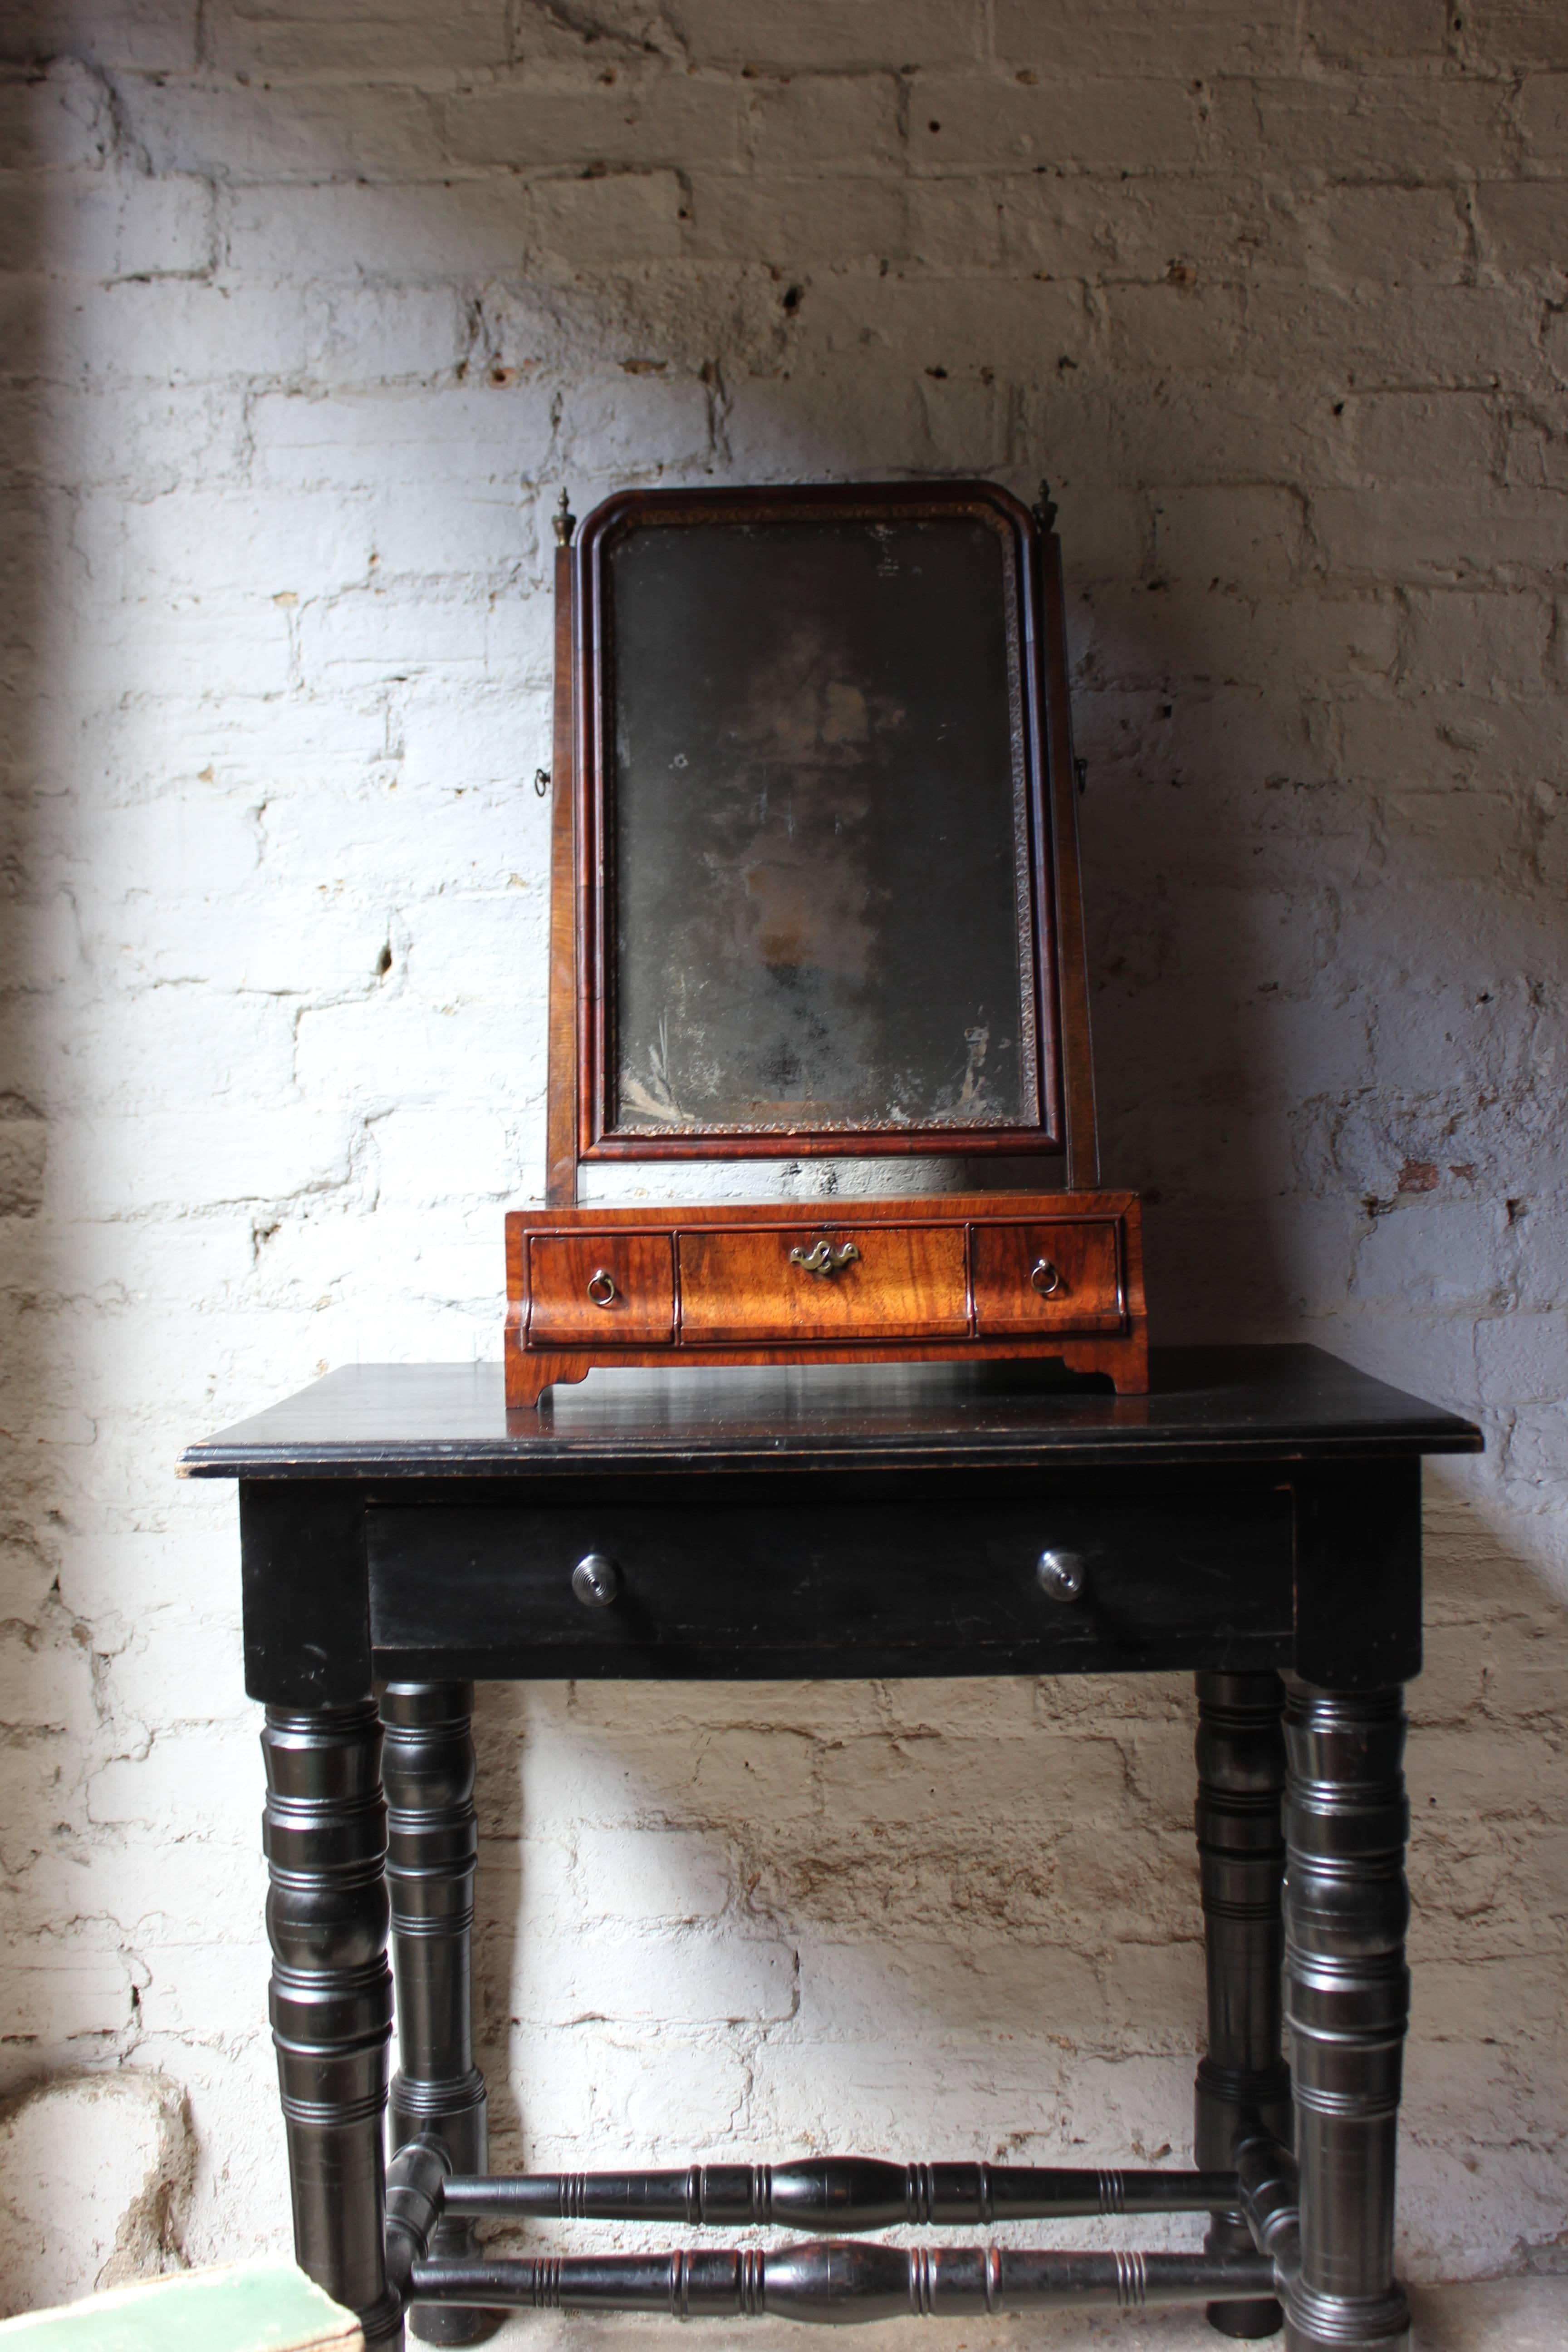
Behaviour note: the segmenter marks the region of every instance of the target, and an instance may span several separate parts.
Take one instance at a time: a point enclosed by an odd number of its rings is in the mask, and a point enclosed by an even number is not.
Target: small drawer
[[[1115,1218],[1023,1223],[976,1223],[972,1234],[975,1327],[978,1337],[1008,1338],[1046,1331],[1103,1333],[1120,1330],[1123,1323],[1119,1222]]]
[[[428,1675],[719,1679],[1090,1672],[1207,1667],[1241,1672],[1289,1663],[1293,1623],[1293,1503],[1283,1488],[1216,1496],[1148,1490],[1089,1497],[973,1495],[902,1500],[799,1502],[777,1492],[744,1500],[622,1498],[609,1481],[603,1499],[541,1500],[541,1482],[520,1478],[510,1501],[369,1506],[364,1517],[375,1671],[391,1679]],[[1066,1599],[1042,1578],[1042,1555],[1076,1571],[1077,1595]]]
[[[735,1345],[768,1339],[809,1344],[964,1336],[968,1330],[963,1227],[914,1223],[685,1230],[679,1234],[682,1345]]]
[[[530,1308],[527,1343],[533,1348],[642,1346],[671,1342],[674,1336],[674,1259],[671,1235],[610,1232],[529,1237]]]

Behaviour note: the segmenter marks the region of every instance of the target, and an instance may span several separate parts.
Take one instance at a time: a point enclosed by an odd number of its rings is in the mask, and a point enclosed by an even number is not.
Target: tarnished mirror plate
[[[1000,514],[972,509],[921,517],[720,520],[632,513],[604,547],[601,659],[605,927],[605,1126],[607,1136],[1039,1128],[1040,1114],[1027,762],[1016,541]]]

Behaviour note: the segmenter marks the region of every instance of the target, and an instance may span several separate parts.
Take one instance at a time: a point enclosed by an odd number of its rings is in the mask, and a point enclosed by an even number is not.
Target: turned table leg
[[[380,1781],[381,1726],[369,1699],[358,1705],[298,1711],[268,1706],[262,1738],[268,1785],[263,1839],[269,1872],[268,1929],[273,1955],[270,2008],[288,2141],[296,2256],[300,2265],[338,2303],[357,2313],[373,2352],[392,2352],[403,2343],[400,2310],[385,2279],[383,2235],[384,2187],[383,2141],[392,1989],[386,1959],[385,1814]]]
[[[1196,1675],[1198,1701],[1196,1832],[1205,1931],[1208,2046],[1196,2076],[1194,2159],[1200,2169],[1229,2170],[1238,2123],[1257,2117],[1279,2139],[1289,2144],[1291,2120],[1289,2075],[1282,2054],[1280,1975],[1283,1944],[1281,1894],[1285,1853],[1280,1807],[1285,1777],[1282,1683],[1273,1672],[1241,1674],[1209,1672]],[[1233,2337],[1258,2338],[1276,2334],[1281,2324],[1280,2305],[1272,2299],[1209,2305],[1208,2317],[1214,2328]],[[1251,2250],[1251,2237],[1239,2210],[1215,2214],[1205,2243],[1211,2254],[1240,2253]]]
[[[470,1684],[397,1682],[385,1685],[382,1700],[389,1836],[388,1866],[400,2064],[391,2085],[391,2139],[394,2149],[422,2132],[440,2137],[458,2174],[481,2174],[487,2169],[487,2100],[484,2082],[472,2059],[470,1966],[477,1840]],[[435,2345],[473,2344],[494,2331],[502,2315],[453,2306],[415,2304],[408,2322],[413,2336]],[[467,2257],[477,2252],[473,2221],[457,2219],[438,2223],[430,2249],[432,2255]]]
[[[1399,1689],[1342,1695],[1292,1680],[1286,1706],[1287,1780],[1286,2010],[1292,2053],[1300,2189],[1300,2270],[1286,2295],[1287,2345],[1297,2352],[1391,2352],[1407,2342],[1408,2307],[1393,2274],[1396,2135],[1409,1984],[1403,1947],[1409,1909],[1404,1864],[1409,1817],[1401,1767],[1405,1723]]]

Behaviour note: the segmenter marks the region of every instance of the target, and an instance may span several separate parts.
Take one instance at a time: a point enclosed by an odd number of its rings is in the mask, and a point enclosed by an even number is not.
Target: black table
[[[247,1690],[264,1703],[272,2003],[300,2263],[384,2346],[399,2343],[407,2297],[428,2341],[473,2341],[491,2300],[849,2316],[1063,2300],[1204,2299],[1225,2333],[1269,2333],[1282,2295],[1289,2345],[1363,2352],[1403,2342],[1408,2321],[1392,2270],[1396,2121],[1406,2009],[1403,1685],[1421,1667],[1420,1455],[1479,1450],[1477,1430],[1306,1347],[1156,1351],[1153,1392],[1122,1399],[1027,1370],[935,1366],[604,1374],[509,1420],[498,1365],[348,1369],[185,1454],[185,1475],[239,1480]],[[469,1713],[474,1678],[741,1679],[1135,1672],[1190,1668],[1198,1686],[1198,1845],[1208,1954],[1208,2045],[1196,2079],[1196,2175],[1103,2175],[1101,2210],[1210,2210],[1208,2256],[919,2253],[890,2246],[486,2265],[473,2252],[473,2214],[489,2210],[616,2211],[705,2220],[813,2216],[875,2229],[889,2168],[729,2169],[513,2187],[485,2180],[485,2090],[470,2053],[468,1969],[476,1835]],[[912,2166],[900,2214],[921,2221],[1089,2210],[1068,2174]],[[394,1985],[386,1962],[389,1898],[401,2064],[390,2085],[395,2184],[387,2239],[383,2147]]]

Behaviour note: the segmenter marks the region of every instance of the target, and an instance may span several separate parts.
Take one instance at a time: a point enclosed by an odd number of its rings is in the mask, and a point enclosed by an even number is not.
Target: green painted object
[[[359,2323],[291,2263],[266,2260],[190,2272],[94,2295],[72,2305],[0,2321],[2,2352],[364,2352]]]

